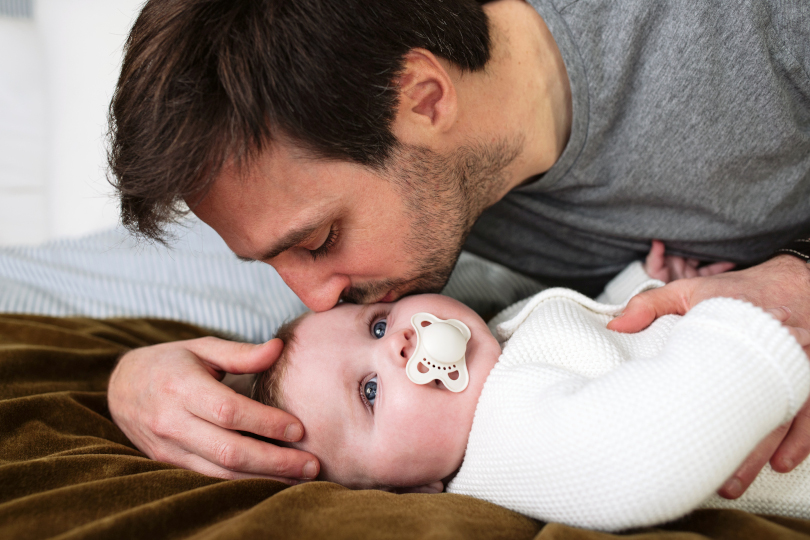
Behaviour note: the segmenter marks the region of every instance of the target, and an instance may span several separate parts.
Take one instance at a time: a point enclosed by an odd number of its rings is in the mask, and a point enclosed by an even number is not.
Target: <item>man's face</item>
[[[277,141],[241,174],[235,167],[226,168],[200,203],[193,208],[195,214],[217,231],[238,257],[270,263],[286,283],[311,310],[318,311],[329,309],[341,299],[361,303],[391,301],[409,292],[438,292],[447,281],[475,216],[471,216],[458,176],[439,160],[427,165],[415,155],[407,156],[408,167],[385,175],[354,163],[320,160],[305,156],[290,144]]]
[[[342,304],[332,310],[307,316],[296,329],[296,336],[281,385],[284,408],[303,422],[307,432],[299,445],[321,459],[322,478],[359,488],[394,486],[412,487],[426,485],[446,477],[457,469],[462,461],[480,392],[500,353],[500,347],[481,318],[463,304],[441,295],[408,296],[395,303],[366,305]],[[471,329],[471,338],[467,345],[466,360],[470,380],[466,390],[458,393],[451,392],[439,381],[417,386],[407,377],[405,367],[416,346],[416,335],[410,321],[413,314],[426,311],[442,319],[459,319]]]

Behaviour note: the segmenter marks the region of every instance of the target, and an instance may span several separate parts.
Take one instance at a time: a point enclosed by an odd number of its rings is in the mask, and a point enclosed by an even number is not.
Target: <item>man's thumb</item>
[[[684,303],[678,287],[671,284],[664,287],[643,292],[630,299],[622,314],[608,323],[607,329],[624,333],[632,333],[640,331],[646,328],[657,318],[668,314],[685,314],[688,308]]]
[[[187,348],[202,361],[218,371],[236,374],[256,373],[266,370],[278,359],[284,346],[282,340],[275,338],[261,344],[256,344],[235,342],[214,338],[203,338],[187,342]]]

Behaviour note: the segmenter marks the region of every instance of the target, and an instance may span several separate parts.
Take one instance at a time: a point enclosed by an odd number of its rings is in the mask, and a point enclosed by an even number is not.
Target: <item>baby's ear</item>
[[[444,489],[444,484],[440,481],[436,481],[432,483],[419,486],[409,487],[392,488],[389,490],[397,494],[414,493],[426,493],[431,494],[442,493]]]

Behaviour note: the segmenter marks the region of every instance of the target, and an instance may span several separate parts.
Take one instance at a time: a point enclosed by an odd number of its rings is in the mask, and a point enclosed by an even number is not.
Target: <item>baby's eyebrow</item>
[[[355,322],[356,326],[360,327],[364,327],[368,312],[372,308],[373,304],[364,304],[357,314],[355,318]]]

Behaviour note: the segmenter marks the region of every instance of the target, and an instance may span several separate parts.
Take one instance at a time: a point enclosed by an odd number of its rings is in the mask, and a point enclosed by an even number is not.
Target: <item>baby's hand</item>
[[[651,249],[645,261],[644,270],[649,276],[667,283],[678,279],[710,276],[731,270],[736,264],[729,262],[719,262],[698,268],[699,261],[695,259],[687,259],[682,257],[665,255],[664,243],[658,240],[653,240]]]

